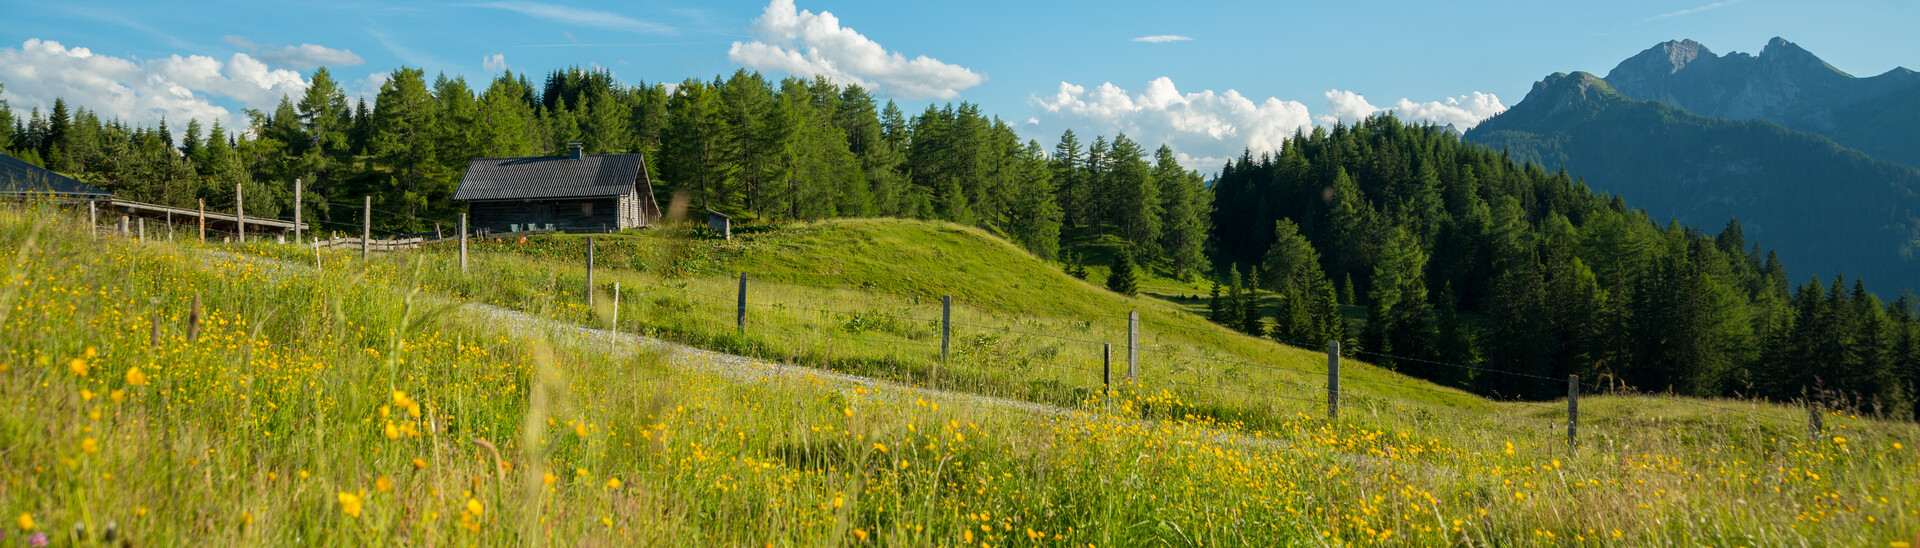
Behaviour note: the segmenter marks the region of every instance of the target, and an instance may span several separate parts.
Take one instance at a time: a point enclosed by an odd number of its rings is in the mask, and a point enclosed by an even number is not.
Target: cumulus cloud
[[[225,108],[212,102],[214,96],[229,99],[251,108],[272,109],[283,94],[298,98],[310,84],[294,71],[274,68],[244,53],[237,53],[225,61],[205,56],[178,56],[146,61],[95,54],[85,47],[67,47],[57,42],[29,39],[19,48],[0,48],[0,81],[7,82],[6,97],[16,109],[50,107],[55,98],[65,98],[72,106],[90,109],[105,118],[117,118],[138,124],[153,124],[163,117],[178,123],[194,118],[209,121],[219,118],[234,126],[235,116]]]
[[[1466,131],[1484,120],[1505,110],[1505,107],[1495,95],[1477,92],[1436,101],[1417,103],[1402,97],[1391,106],[1382,108],[1372,105],[1360,94],[1346,90],[1329,90],[1325,95],[1327,102],[1327,112],[1315,117],[1315,121],[1322,125],[1331,125],[1335,123],[1350,123],[1378,113],[1390,111],[1403,120],[1434,123],[1440,125],[1452,125],[1461,131]]]
[[[229,35],[223,38],[228,43],[248,52],[254,53],[254,57],[271,65],[291,67],[296,69],[309,70],[322,66],[343,67],[364,64],[365,60],[350,50],[335,49],[313,44],[305,44],[284,47],[258,44],[243,36]]]
[[[500,1],[471,5],[476,7],[506,10],[563,24],[598,28],[617,31],[670,35],[677,34],[678,30],[670,26],[604,11],[524,1]]]
[[[494,73],[501,72],[509,68],[507,63],[504,59],[504,54],[497,53],[490,56],[483,56],[483,66],[484,70],[490,73]]]
[[[985,77],[961,66],[941,62],[923,55],[910,59],[897,52],[891,52],[853,29],[842,27],[836,16],[829,12],[814,13],[800,10],[789,0],[772,0],[753,24],[754,42],[733,42],[728,53],[730,60],[756,70],[802,75],[823,76],[840,83],[880,89],[892,96],[909,99],[954,99],[962,90],[984,83]]]
[[[1181,35],[1153,35],[1133,38],[1132,41],[1138,42],[1155,43],[1163,43],[1181,41],[1191,41],[1193,38]]]
[[[1451,124],[1463,130],[1504,109],[1494,95],[1478,93],[1427,103],[1416,103],[1404,98],[1388,108],[1375,107],[1355,92],[1335,90],[1326,94],[1327,108],[1315,117],[1304,103],[1269,97],[1258,101],[1233,90],[1180,92],[1170,78],[1162,77],[1149,82],[1138,94],[1109,83],[1090,89],[1063,81],[1053,94],[1033,96],[1029,102],[1043,110],[1044,115],[1028,122],[1035,131],[1056,131],[1071,127],[1078,132],[1110,136],[1121,132],[1151,148],[1164,143],[1174,150],[1183,167],[1210,171],[1247,150],[1257,153],[1277,151],[1296,131],[1319,125],[1353,121],[1385,110],[1395,110],[1403,119]]]
[[[1054,122],[1104,135],[1122,133],[1150,147],[1163,142],[1177,151],[1185,167],[1212,170],[1227,158],[1235,157],[1244,149],[1275,151],[1295,131],[1313,123],[1305,104],[1270,97],[1257,102],[1232,89],[1220,94],[1210,90],[1182,94],[1170,78],[1162,77],[1149,82],[1137,95],[1107,82],[1091,90],[1064,81],[1052,95],[1034,97],[1030,101],[1044,110]]]

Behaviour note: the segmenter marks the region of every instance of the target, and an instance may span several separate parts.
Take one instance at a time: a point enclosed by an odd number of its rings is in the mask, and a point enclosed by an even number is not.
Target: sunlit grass
[[[1913,426],[1831,414],[1825,431],[1810,440],[1800,411],[1765,405],[1644,397],[1582,397],[1581,448],[1568,450],[1557,405],[1430,401],[1426,415],[1358,386],[1334,424],[1315,400],[1229,401],[1232,392],[1184,394],[1150,384],[1108,402],[1067,369],[1069,352],[1019,369],[990,344],[933,372],[927,352],[896,343],[918,341],[938,305],[820,285],[772,288],[748,325],[798,335],[732,334],[732,309],[697,300],[694,291],[730,295],[724,275],[641,271],[600,272],[595,281],[623,283],[621,327],[767,355],[792,354],[839,369],[1058,404],[1048,413],[803,375],[747,379],[715,373],[710,357],[616,346],[504,324],[498,316],[457,307],[457,296],[589,326],[611,322],[583,305],[584,277],[534,257],[487,256],[495,288],[485,290],[432,253],[359,262],[355,253],[327,253],[313,270],[309,249],[252,249],[287,262],[112,238],[93,243],[66,218],[12,208],[1,212],[0,328],[0,502],[9,544],[42,533],[59,545],[112,536],[139,544],[518,545],[764,545],[1519,544],[1898,545],[1920,530],[1920,455]],[[965,323],[1071,334],[1064,318],[1027,319],[1002,309],[968,307]],[[1209,419],[1238,405],[1257,423]],[[191,340],[188,316],[197,293],[204,313]],[[1010,348],[1050,344],[1001,333]],[[1088,341],[1112,337],[1112,327],[1087,326]],[[891,342],[858,346],[854,336]]]

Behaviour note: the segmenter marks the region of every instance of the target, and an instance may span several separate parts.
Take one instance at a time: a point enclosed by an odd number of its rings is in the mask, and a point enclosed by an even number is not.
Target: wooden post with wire
[[[92,238],[96,240],[98,239],[97,219],[98,215],[97,206],[97,201],[93,200],[88,200],[89,220],[89,233]]]
[[[949,356],[950,339],[951,329],[951,311],[952,297],[949,295],[943,295],[942,300],[942,327],[941,358],[942,362],[947,361]]]
[[[619,320],[621,297],[621,288],[620,284],[617,280],[613,286],[613,299],[612,328],[617,332],[619,329]]]
[[[371,211],[371,196],[364,196],[363,221],[363,233],[361,241],[361,257],[364,262],[368,257],[370,243]]]
[[[593,239],[589,237],[586,239],[587,245],[586,279],[587,287],[587,305],[591,310],[595,305],[594,265],[595,259],[595,248]]]
[[[137,241],[144,243],[145,239],[144,217],[137,219]]]
[[[461,271],[464,274],[467,270],[468,261],[467,254],[467,246],[468,228],[467,213],[461,213],[459,216],[460,223],[459,240],[459,259]]]
[[[1337,420],[1339,404],[1339,387],[1340,341],[1329,341],[1327,350],[1328,362],[1327,395],[1327,414],[1329,420]]]
[[[302,227],[303,213],[302,209],[303,183],[301,179],[296,178],[294,186],[294,243],[297,247],[302,241]]]
[[[129,226],[129,217],[125,215],[121,215],[118,227],[118,235],[122,238],[126,238],[129,234],[130,231]]]
[[[237,182],[235,186],[236,208],[235,214],[237,225],[237,232],[239,243],[245,243],[246,239],[245,232],[244,202],[243,198],[242,185]]]
[[[204,243],[206,238],[205,199],[198,199],[198,224],[199,240]]]
[[[744,335],[744,331],[747,312],[747,274],[743,272],[739,277],[736,321],[738,334]]]
[[[1567,435],[1570,450],[1577,449],[1578,406],[1579,384],[1579,375],[1568,375],[1568,410]]]

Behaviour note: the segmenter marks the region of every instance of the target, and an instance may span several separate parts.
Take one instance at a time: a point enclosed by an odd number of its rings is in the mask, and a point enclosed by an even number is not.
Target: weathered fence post
[[[246,240],[245,231],[244,203],[241,183],[236,183],[235,187],[236,203],[236,210],[235,214],[237,226],[238,241],[244,244]]]
[[[98,233],[97,226],[97,201],[88,200],[89,218],[89,232],[91,237],[97,240]]]
[[[301,243],[303,234],[302,230],[303,210],[302,204],[303,188],[303,180],[296,178],[294,188],[294,239],[293,241],[296,246]]]
[[[739,278],[737,308],[736,322],[738,332],[743,335],[745,325],[747,310],[747,274],[743,272]]]
[[[1338,416],[1339,396],[1339,381],[1340,347],[1339,341],[1329,341],[1327,353],[1328,358],[1327,401],[1327,414],[1329,420],[1337,420]]]
[[[144,217],[142,217],[137,220],[137,226],[138,242],[144,243],[145,230],[144,229]]]
[[[125,215],[121,215],[118,227],[118,235],[123,238],[127,237],[130,231],[129,226],[129,217]]]
[[[313,243],[313,248],[315,252],[315,266],[316,270],[322,270],[321,255],[321,242],[319,238],[317,238]]]
[[[1579,379],[1578,375],[1568,375],[1568,410],[1567,435],[1570,450],[1577,448],[1578,407]]]
[[[613,287],[613,303],[612,324],[615,331],[619,330],[619,323],[618,321],[620,312],[621,290],[620,283],[616,281]]]
[[[1135,310],[1129,313],[1128,340],[1128,366],[1129,382],[1137,384],[1139,381],[1139,346],[1138,342],[1139,320],[1139,312]]]
[[[364,196],[363,221],[363,235],[361,241],[361,256],[363,260],[367,260],[370,243],[371,209],[371,196]]]
[[[467,270],[467,242],[468,234],[467,213],[462,213],[458,215],[460,220],[459,243],[459,254],[460,268],[463,275]]]
[[[204,199],[198,199],[198,210],[199,240],[204,243],[206,239],[206,228],[205,207],[205,203]]]
[[[436,241],[440,240],[444,240],[444,236],[443,236],[440,223],[436,222],[434,224],[436,237]]]
[[[951,326],[951,307],[952,299],[950,295],[943,295],[942,327],[941,360],[944,362],[948,359],[950,342]]]
[[[595,253],[594,242],[592,238],[588,236],[587,241],[587,260],[586,271],[587,293],[587,304],[590,309],[595,306],[595,302],[594,291],[595,287],[593,278]]]

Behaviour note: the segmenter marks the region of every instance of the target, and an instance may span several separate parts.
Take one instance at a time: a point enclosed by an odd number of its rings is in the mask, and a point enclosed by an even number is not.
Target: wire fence
[[[1461,424],[1514,426],[1529,418],[1509,411],[1515,409],[1569,423],[1569,443],[1574,443],[1572,427],[1592,427],[1595,419],[1631,428],[1640,418],[1633,412],[1582,410],[1575,405],[1577,392],[1604,393],[1611,387],[1601,379],[1572,379],[1351,348],[1347,354],[1375,358],[1375,363],[1417,364],[1457,369],[1472,379],[1508,378],[1538,394],[1573,388],[1563,405],[1534,400],[1508,400],[1486,411],[1436,404],[1459,398],[1483,398],[1457,388],[1409,382],[1384,374],[1339,374],[1340,355],[1326,355],[1329,369],[1316,369],[1227,355],[1201,355],[1142,344],[1141,328],[1227,339],[1253,336],[1243,332],[1140,317],[1137,313],[1111,314],[976,298],[965,299],[852,286],[826,288],[865,295],[862,308],[836,307],[818,294],[820,286],[743,278],[735,295],[706,291],[692,282],[624,276],[617,281],[640,281],[622,290],[637,297],[651,291],[696,299],[712,312],[732,308],[737,336],[787,345],[788,359],[801,353],[799,347],[879,358],[932,379],[940,371],[978,381],[960,388],[1002,396],[1059,403],[1094,394],[1151,394],[1155,386],[1173,390],[1182,400],[1205,404],[1278,401],[1326,407],[1329,420],[1343,404],[1404,413],[1419,420]],[[1661,399],[1746,418],[1790,423],[1807,420],[1751,408],[1742,409],[1669,395]],[[1127,321],[1125,334],[1109,340],[1094,331],[1094,321]],[[386,236],[415,236],[361,224],[302,218],[307,222],[379,232]],[[1007,363],[990,363],[1001,359],[1044,372],[1043,378],[1022,379],[1010,373]],[[1263,337],[1272,342],[1323,353],[1334,345]],[[1382,390],[1358,392],[1338,388],[1340,382],[1372,386]],[[1066,383],[1051,388],[1065,394],[1034,394],[1045,382]],[[972,335],[1018,335],[1014,341],[975,339]],[[208,227],[208,237],[236,237],[236,232]],[[760,321],[763,315],[789,315],[793,321]],[[1013,312],[1012,322],[990,323],[966,318],[1000,319]],[[1426,402],[1394,396],[1417,393],[1434,399]],[[864,326],[865,319],[885,319],[892,325]],[[364,204],[324,202],[328,205],[364,209]],[[374,208],[374,212],[402,218],[401,213]],[[862,349],[840,347],[841,342],[867,345]],[[1810,435],[1818,432],[1817,422],[1808,423]],[[171,235],[183,223],[165,225]],[[762,349],[763,354],[779,355],[780,349]],[[709,324],[705,329],[724,332],[724,327]],[[605,291],[612,287],[596,287],[582,292]],[[1033,340],[1053,341],[1035,347]],[[196,224],[185,224],[197,236]]]

